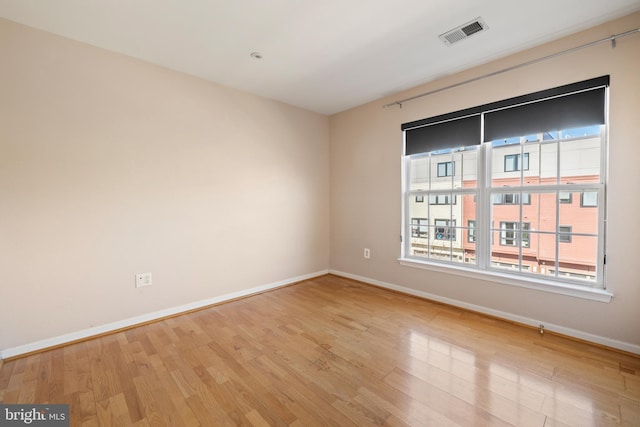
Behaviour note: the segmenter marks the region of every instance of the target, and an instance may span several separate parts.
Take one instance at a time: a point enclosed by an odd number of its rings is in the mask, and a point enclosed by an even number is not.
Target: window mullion
[[[490,201],[490,184],[489,180],[491,168],[491,144],[487,143],[482,143],[479,148],[477,182],[477,193],[476,213],[477,217],[476,226],[476,260],[480,269],[488,269],[491,253],[491,233],[490,226],[491,222]],[[484,142],[484,113],[481,116],[481,131],[480,140]]]
[[[607,201],[606,182],[608,182],[608,169],[606,160],[608,157],[608,126],[601,126],[600,134],[602,143],[601,142],[600,160],[601,158],[600,169],[600,187],[598,191],[598,199],[599,203],[598,210],[598,243],[596,269],[597,269],[596,276],[598,282],[603,284],[603,288],[606,289],[605,273],[606,265],[605,259],[606,255],[606,242],[607,232],[606,228],[607,224],[606,220],[607,216]],[[609,87],[605,88],[605,123],[609,122],[608,114],[609,110]]]
[[[410,219],[411,215],[410,202],[412,195],[410,185],[411,187],[411,162],[408,157],[404,157],[402,165],[402,169],[404,173],[403,192],[404,195],[403,200],[403,209],[402,216],[404,221],[401,233],[402,244],[402,250],[401,252],[403,256],[407,256],[410,254],[411,240],[411,221]]]

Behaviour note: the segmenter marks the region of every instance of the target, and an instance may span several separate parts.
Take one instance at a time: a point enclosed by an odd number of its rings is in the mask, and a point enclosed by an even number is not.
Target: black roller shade
[[[484,118],[484,141],[492,141],[509,137],[526,135],[534,133],[555,131],[605,123],[605,90],[603,87],[586,91],[502,109],[485,113]]]
[[[607,75],[475,107],[408,123],[402,124],[402,129],[405,133],[405,155],[409,155],[457,147],[477,145],[481,144],[481,115],[484,115],[484,142],[515,136],[522,136],[534,133],[546,132],[605,123],[605,89],[609,84],[611,78]]]
[[[447,121],[424,125],[405,130],[405,155],[409,155],[434,151],[444,149],[475,145],[481,144],[481,123],[480,114],[454,119]]]

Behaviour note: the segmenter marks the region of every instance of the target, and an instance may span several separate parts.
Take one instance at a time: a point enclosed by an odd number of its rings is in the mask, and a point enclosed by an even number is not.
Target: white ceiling
[[[640,10],[640,0],[356,0],[0,0],[0,16],[24,24],[161,65],[212,81],[325,114],[332,114],[488,61],[595,25]],[[439,40],[438,35],[478,17],[482,17],[490,28],[448,48]],[[263,60],[251,59],[250,52],[261,51]]]

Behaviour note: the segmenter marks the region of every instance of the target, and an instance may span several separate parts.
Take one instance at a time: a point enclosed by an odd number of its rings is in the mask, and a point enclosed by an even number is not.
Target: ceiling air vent
[[[476,33],[483,31],[488,29],[488,27],[480,17],[451,30],[444,33],[438,37],[448,46],[465,39]]]

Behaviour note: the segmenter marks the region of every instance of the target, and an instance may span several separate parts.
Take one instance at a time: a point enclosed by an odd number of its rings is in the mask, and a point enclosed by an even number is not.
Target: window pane
[[[428,157],[422,156],[424,157],[411,158],[409,162],[410,176],[410,190],[427,190],[429,183],[429,175],[428,168],[429,166]]]
[[[538,184],[557,184],[558,180],[558,165],[557,161],[558,151],[558,142],[547,142],[538,145],[539,155],[538,153],[539,164],[538,168],[539,175],[537,180],[531,176],[525,181],[525,184],[535,185]]]
[[[572,233],[579,233],[597,235],[598,231],[598,209],[593,209],[588,207],[581,206],[581,203],[560,203],[559,210],[559,224],[563,225],[572,226]],[[597,206],[597,192],[590,192],[586,198],[588,202],[593,203]],[[571,199],[576,201],[580,200],[580,193],[570,193]],[[582,199],[584,203],[585,198]]]
[[[514,186],[519,186],[521,181],[520,179],[521,175],[520,168],[522,165],[520,152],[521,148],[520,144],[516,145],[509,144],[491,148],[491,161],[492,165],[491,178],[491,185],[494,187]],[[527,167],[529,162],[527,159]]]
[[[556,253],[555,234],[549,233],[544,233],[530,232],[531,248],[534,249],[532,253],[528,254],[525,261],[530,267],[529,272],[545,276],[553,276],[554,274],[556,263]]]
[[[504,200],[512,200],[505,195],[515,194],[515,199],[529,202],[520,204],[492,204],[491,216],[495,227],[492,231],[492,261],[497,263],[497,268],[511,268],[522,261],[524,270],[532,272],[541,271],[537,260],[543,251],[546,258],[551,257],[555,262],[556,210],[556,192],[547,192],[545,193],[496,193],[492,195],[493,200],[497,200],[497,195],[502,195]],[[508,258],[513,261],[506,267]],[[545,234],[539,232],[549,232]]]
[[[472,264],[477,265],[476,244],[477,243],[471,243],[467,242],[465,245],[464,254],[463,252],[464,259],[463,257],[463,262],[467,264]]]
[[[529,239],[530,243],[529,247],[522,253],[527,257],[532,273],[543,274],[548,274],[548,269],[549,265],[555,266],[557,221],[556,217],[558,201],[556,192],[531,193],[531,205],[523,206],[523,220],[530,223]]]
[[[517,246],[509,250],[504,246],[494,245],[491,254],[491,263],[492,267],[501,269],[514,270],[518,271],[519,267],[524,272],[542,275],[549,275],[551,271],[555,269],[556,262],[555,249],[555,235],[527,231],[525,226],[524,230],[520,233],[523,244],[521,255],[519,254]],[[544,251],[538,251],[538,248],[544,248]]]
[[[507,199],[511,199],[512,194],[504,193],[493,193],[491,197],[492,200],[491,213],[492,220],[498,229],[500,226],[500,222],[507,222],[516,223],[520,222],[520,205],[511,203],[507,204],[503,203]]]
[[[466,194],[461,196],[462,204],[461,208],[462,212],[462,223],[459,225],[466,225],[467,229],[463,233],[461,241],[463,248],[465,262],[471,262],[475,263],[477,258],[475,253],[476,249],[476,241],[477,237],[476,230],[477,207],[475,194]]]
[[[491,267],[501,269],[517,272],[520,271],[520,267],[521,263],[517,252],[509,252],[500,249],[505,247],[503,246],[494,246],[491,252]],[[499,233],[496,233],[496,239],[499,239]],[[523,271],[527,271],[527,267],[525,266]]]
[[[592,137],[568,140],[563,140],[560,144],[560,168],[561,182],[566,183],[600,182],[600,167],[601,161],[600,157],[601,149],[601,140],[599,135]]]
[[[453,184],[453,188],[477,188],[478,154],[478,146],[473,147],[467,147],[463,150],[458,151],[453,154],[454,167]]]
[[[570,243],[561,243],[559,246],[559,266],[558,273],[559,277],[577,279],[594,282],[597,277],[596,273],[597,257],[597,237],[579,236],[573,235]]]
[[[494,147],[501,147],[499,146],[518,144],[520,143],[520,137],[511,137],[502,139],[498,140],[495,140],[491,142],[491,146]]]
[[[524,145],[523,150],[524,154],[523,155],[521,167],[523,170],[523,185],[537,185],[541,184],[541,171],[540,169],[542,166],[539,160],[541,155],[541,150],[542,144],[538,142],[529,142]],[[538,140],[542,140],[542,134],[538,134]]]
[[[419,202],[418,196],[413,197],[409,194],[409,201],[408,205],[410,222],[410,238],[409,253],[413,256],[427,256],[428,232],[428,224],[429,205],[423,202]]]
[[[413,188],[408,194],[407,204],[408,208],[406,233],[408,242],[406,248],[407,254],[414,257],[435,260],[444,260],[454,262],[475,262],[475,243],[467,242],[467,248],[463,247],[463,240],[466,236],[468,219],[476,220],[476,193],[467,194],[450,191],[467,185],[464,180],[453,177],[466,175],[471,180],[469,187],[477,188],[477,166],[478,158],[477,147],[458,149],[439,153],[431,153],[411,159],[405,163],[409,168],[416,167],[420,172],[410,171],[409,176],[413,182],[421,182],[426,175],[426,182],[419,186],[420,190]],[[465,257],[465,250],[471,254]],[[468,207],[463,206],[466,200]]]
[[[431,154],[431,189],[448,189],[452,188],[452,176],[455,166],[452,160],[452,155],[450,151],[442,154]]]
[[[431,228],[431,232],[433,237],[430,241],[430,245],[429,249],[431,258],[442,260],[451,261],[451,256],[452,248],[451,244],[453,243],[451,239],[452,235],[449,231],[448,220],[435,220],[434,224]]]
[[[472,263],[475,263],[475,250],[470,251],[468,245],[469,244],[462,245],[463,239],[467,232],[466,224],[464,227],[460,226],[452,227],[451,231],[452,237],[455,241],[452,244],[452,256],[451,261],[458,263],[470,263],[469,259],[472,258]],[[454,220],[454,223],[458,224]],[[475,248],[475,245],[472,244]]]
[[[600,125],[592,125],[594,126],[589,126],[571,129],[561,131],[561,138],[573,138],[582,137],[599,136],[601,127]]]

